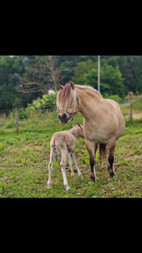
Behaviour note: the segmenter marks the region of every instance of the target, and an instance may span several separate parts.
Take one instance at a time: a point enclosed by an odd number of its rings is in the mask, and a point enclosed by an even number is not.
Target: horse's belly
[[[107,144],[108,142],[111,138],[115,138],[117,136],[117,132],[118,128],[117,122],[113,121],[110,122],[112,122],[111,126],[110,124],[107,124],[108,122],[106,121],[106,124],[102,124],[96,124],[96,122],[93,124],[88,124],[88,122],[84,122],[85,136],[85,137],[91,141],[93,141],[97,144]]]
[[[104,132],[102,131],[91,131],[93,132],[89,131],[86,131],[86,138],[91,141],[93,141],[97,144],[107,144],[108,140],[108,135],[104,134]]]

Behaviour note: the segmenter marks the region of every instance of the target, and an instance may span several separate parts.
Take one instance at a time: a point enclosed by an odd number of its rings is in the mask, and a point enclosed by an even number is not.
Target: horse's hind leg
[[[102,163],[102,159],[103,161],[103,165],[104,167],[107,163],[108,165],[108,149],[106,144],[100,144],[100,145],[99,149],[100,147],[99,152],[99,156],[100,166]]]
[[[113,168],[114,157],[115,145],[115,141],[113,144],[109,149],[108,164],[109,162],[108,169],[109,172],[111,178],[112,177],[115,175],[114,166]]]
[[[96,177],[95,164],[95,143],[88,140],[85,140],[86,146],[89,153],[90,161],[91,175],[91,181],[94,182],[96,181]]]

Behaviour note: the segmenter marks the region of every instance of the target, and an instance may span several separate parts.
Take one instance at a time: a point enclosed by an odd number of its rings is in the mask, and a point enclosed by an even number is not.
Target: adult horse
[[[89,153],[90,160],[91,176],[91,181],[95,182],[96,178],[95,165],[95,156],[98,144],[102,145],[103,150],[107,151],[108,166],[108,170],[111,178],[115,174],[113,166],[115,146],[116,144],[116,140],[123,136],[125,129],[125,121],[119,105],[113,100],[109,99],[103,99],[102,95],[95,89],[89,86],[79,85],[75,85],[72,81],[64,86],[60,85],[61,90],[59,92],[57,96],[57,106],[60,111],[59,116],[60,121],[66,123],[74,115],[78,112],[82,113],[84,118],[83,123],[85,142],[87,149]]]

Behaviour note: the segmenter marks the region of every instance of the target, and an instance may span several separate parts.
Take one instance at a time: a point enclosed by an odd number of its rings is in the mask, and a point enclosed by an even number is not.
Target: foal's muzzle
[[[67,123],[70,118],[70,115],[67,113],[65,113],[61,115],[58,115],[59,119],[62,123]]]

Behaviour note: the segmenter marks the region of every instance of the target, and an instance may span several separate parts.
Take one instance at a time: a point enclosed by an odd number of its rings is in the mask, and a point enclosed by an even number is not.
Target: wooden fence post
[[[134,119],[132,117],[132,92],[129,92],[129,98],[130,112],[130,120]]]
[[[16,131],[18,132],[19,131],[18,118],[18,110],[16,106],[15,110],[15,114],[16,124]]]

